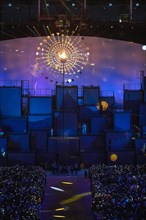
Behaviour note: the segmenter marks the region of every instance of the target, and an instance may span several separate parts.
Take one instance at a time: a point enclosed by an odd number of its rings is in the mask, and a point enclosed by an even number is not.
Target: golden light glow
[[[100,110],[106,111],[108,108],[108,103],[105,101],[101,101],[101,102],[97,104],[97,108]]]
[[[54,218],[65,218],[65,216],[59,215],[53,215]]]
[[[74,184],[71,182],[62,182],[62,184],[70,185]]]
[[[64,208],[59,208],[55,209],[55,211],[62,211],[66,209]]]
[[[67,53],[64,51],[59,51],[58,55],[60,60],[62,63],[66,63],[66,62],[68,58]]]
[[[79,194],[69,198],[70,199],[67,199],[63,201],[62,200],[60,204],[63,205],[71,203],[80,199],[86,196],[91,195],[91,192],[87,192],[85,193]]]
[[[44,38],[37,48],[36,53],[36,63],[38,66],[38,70],[40,69],[39,68],[44,72],[51,75],[51,77],[54,76],[55,78],[64,73],[67,74],[71,75],[78,74],[80,75],[80,70],[82,70],[87,63],[88,62],[89,54],[89,48],[84,46],[84,42],[81,36],[71,36],[63,34],[58,33],[55,35],[56,34],[51,34],[51,35]]]

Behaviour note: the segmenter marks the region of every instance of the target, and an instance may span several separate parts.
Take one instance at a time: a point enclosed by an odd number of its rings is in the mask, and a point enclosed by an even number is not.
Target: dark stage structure
[[[11,86],[0,86],[0,122],[1,132],[0,141],[1,159],[0,161],[1,165],[28,164],[33,164],[50,163],[56,160],[66,165],[76,163],[80,164],[84,167],[88,167],[95,163],[118,164],[145,163],[146,155],[146,119],[145,112],[146,106],[145,101],[146,81],[146,77],[142,77],[141,90],[131,90],[124,88],[124,96],[123,107],[119,108],[115,107],[114,93],[110,96],[101,96],[100,86],[83,86],[80,92],[80,96],[78,96],[78,86],[57,85],[53,95],[40,95],[34,96],[30,94],[29,85],[29,81],[16,81],[11,81]]]

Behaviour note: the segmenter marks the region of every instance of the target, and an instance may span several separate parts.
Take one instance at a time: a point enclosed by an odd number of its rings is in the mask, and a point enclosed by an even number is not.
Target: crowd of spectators
[[[54,159],[54,161],[51,162],[53,163],[41,163],[40,166],[47,171],[48,171],[53,175],[78,175],[78,172],[80,168],[79,167],[78,163],[75,163],[71,165],[66,165],[62,163],[58,162],[57,163]]]
[[[35,166],[21,166],[17,165],[13,167],[1,167],[0,170],[0,219],[3,220],[37,220],[41,218],[39,218],[40,204],[41,204],[44,197],[44,190],[46,179],[46,173],[42,168]]]
[[[50,170],[52,173],[53,174],[57,174],[61,175],[59,174],[64,175],[62,174],[69,175],[77,175],[78,173],[79,167],[78,169],[78,164],[76,163],[72,165],[66,165],[59,163],[55,161],[54,161],[51,163]]]
[[[115,165],[111,166],[103,165],[92,165],[89,170],[89,177],[91,180],[91,189],[93,198],[92,203],[92,210],[96,219],[117,220],[144,220],[146,216],[146,165]]]

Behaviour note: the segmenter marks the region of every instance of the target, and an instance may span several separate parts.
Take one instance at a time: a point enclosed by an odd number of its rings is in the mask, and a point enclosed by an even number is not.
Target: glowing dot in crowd
[[[84,193],[75,195],[65,200],[60,202],[61,205],[63,205],[71,203],[76,201],[86,196],[91,195],[91,192],[86,192]]]
[[[117,161],[118,157],[117,154],[111,154],[110,156],[110,160],[113,162]]]
[[[54,77],[59,77],[59,75],[64,73],[67,74],[72,75],[80,73],[80,70],[84,68],[88,61],[89,55],[89,48],[86,48],[82,39],[80,36],[71,36],[63,34],[57,33],[57,35],[53,34],[44,38],[37,48],[36,55],[36,62],[37,66],[48,74],[49,74]],[[65,62],[61,62],[64,61],[65,59]]]
[[[84,169],[85,168],[85,164],[83,163],[81,163],[80,166],[81,169]]]

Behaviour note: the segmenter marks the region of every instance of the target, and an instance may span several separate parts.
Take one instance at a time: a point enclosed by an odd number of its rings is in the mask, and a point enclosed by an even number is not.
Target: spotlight
[[[60,188],[51,186],[50,188],[57,191],[64,192],[64,190]]]
[[[62,182],[62,184],[68,185],[72,185],[74,183],[70,182]]]
[[[143,45],[142,48],[142,50],[146,51],[146,45]]]

